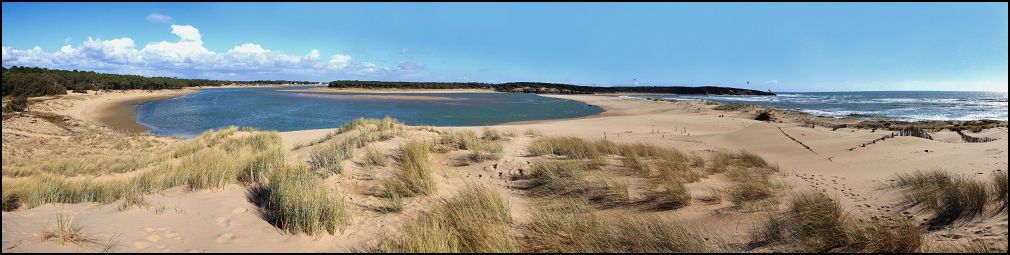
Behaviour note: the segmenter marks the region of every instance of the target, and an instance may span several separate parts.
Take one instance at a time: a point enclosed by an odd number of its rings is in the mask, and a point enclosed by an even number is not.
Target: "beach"
[[[502,176],[522,173],[535,160],[526,150],[539,136],[522,134],[534,129],[546,136],[567,136],[590,140],[606,140],[621,144],[649,144],[707,158],[719,152],[747,151],[759,156],[780,170],[773,176],[787,187],[778,195],[784,200],[797,192],[818,191],[833,197],[849,214],[862,216],[903,215],[921,223],[929,214],[896,206],[901,193],[880,188],[893,181],[895,174],[942,168],[960,175],[983,178],[994,172],[1007,172],[1007,130],[1005,125],[970,135],[991,138],[996,142],[965,143],[952,131],[931,132],[934,139],[900,136],[867,145],[891,131],[805,125],[806,116],[777,115],[774,121],[755,121],[761,109],[715,110],[718,105],[696,101],[660,101],[606,95],[543,95],[549,97],[573,100],[605,109],[602,114],[570,119],[516,122],[490,126],[448,127],[408,127],[405,135],[368,145],[392,153],[400,144],[410,139],[433,140],[445,132],[470,130],[479,133],[488,128],[520,134],[505,140],[501,159],[463,164],[459,162],[465,153],[458,150],[432,154],[438,168],[435,179],[439,188],[433,195],[406,199],[402,213],[386,213],[370,209],[386,202],[375,194],[380,179],[389,177],[394,165],[369,170],[352,160],[344,161],[344,173],[323,179],[346,195],[353,219],[346,229],[332,235],[311,236],[286,234],[257,215],[258,206],[247,200],[247,188],[233,183],[220,188],[192,191],[177,187],[144,196],[151,207],[120,210],[117,203],[46,204],[34,208],[3,212],[4,252],[85,251],[92,249],[38,241],[38,232],[60,213],[71,213],[97,235],[118,235],[114,252],[344,252],[367,251],[390,233],[399,233],[402,226],[441,199],[448,198],[468,183],[480,183],[501,189],[509,201],[513,220],[518,227],[534,219],[530,212],[536,201],[513,187],[515,181]],[[99,133],[103,127],[137,134],[147,129],[136,122],[136,106],[144,102],[184,95],[194,90],[134,91],[72,96],[54,99],[39,109],[71,118],[64,123],[48,122],[29,115],[4,119],[4,179],[17,155],[31,155],[74,141],[78,135],[55,127]],[[601,218],[622,215],[652,216],[674,219],[693,229],[717,235],[728,243],[740,243],[771,209],[735,210],[728,201],[705,203],[701,198],[713,196],[734,183],[724,175],[716,174],[686,185],[694,202],[673,210],[647,210],[631,206],[597,210]],[[1006,244],[1007,223],[1004,215],[967,222],[964,226],[928,232],[924,239],[941,244],[977,239]],[[338,128],[278,132],[290,163],[308,162],[313,150],[351,134],[339,134],[332,140],[313,143],[333,132]],[[628,182],[630,197],[641,197],[648,189],[640,177],[630,176],[617,166],[604,168],[599,176]],[[403,100],[417,99],[427,93],[451,93],[464,91],[338,90],[342,92],[375,93],[364,97]],[[146,138],[142,136],[106,140],[126,139],[128,144],[142,144],[144,139],[160,139],[149,150],[186,142],[175,138]],[[419,93],[415,96],[385,96],[384,93]],[[47,139],[46,145],[27,148],[41,139]],[[333,90],[320,88],[314,93],[325,94]],[[360,150],[351,156],[358,159],[365,153]],[[104,137],[120,137],[114,134],[100,133]],[[771,248],[750,251],[777,251]]]

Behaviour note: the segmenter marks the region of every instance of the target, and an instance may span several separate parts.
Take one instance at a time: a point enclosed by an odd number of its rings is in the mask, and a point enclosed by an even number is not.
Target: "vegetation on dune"
[[[988,194],[991,186],[983,181],[973,177],[963,176],[950,171],[938,170],[921,171],[897,174],[893,183],[884,187],[899,190],[902,194],[901,204],[908,208],[919,208],[934,215],[927,223],[933,229],[944,227],[952,224],[968,222],[974,219],[984,216],[987,204],[993,201]]]
[[[577,198],[562,198],[543,201],[534,205],[531,220],[525,227],[530,233],[526,240],[528,245],[523,248],[530,252],[698,252],[707,252],[726,251],[712,238],[693,232],[688,228],[674,221],[647,216],[633,218],[620,216],[601,217],[594,212],[588,201]]]
[[[469,154],[466,159],[467,162],[474,163],[490,160],[494,160],[501,159],[503,155],[503,142],[509,140],[506,134],[490,128],[485,128],[480,136],[475,132],[470,130],[454,130],[443,132],[437,139],[437,144],[433,149],[438,152],[446,152],[450,150],[469,150]]]
[[[92,178],[67,178],[61,175],[43,172],[34,173],[27,176],[13,177],[3,176],[3,210],[12,210],[23,208],[30,208],[49,203],[75,203],[88,202],[109,203],[122,199],[129,198],[128,204],[141,204],[139,194],[146,194],[177,186],[187,186],[190,190],[219,188],[232,183],[247,183],[260,181],[268,170],[282,166],[286,156],[281,148],[280,138],[276,133],[262,132],[241,136],[232,136],[234,128],[228,128],[221,131],[209,131],[181,145],[167,149],[154,158],[177,158],[173,160],[164,160],[139,170],[144,172],[126,177],[96,180]],[[67,166],[74,169],[85,169],[80,167]]]
[[[415,140],[410,140],[402,144],[399,150],[401,152],[396,159],[399,167],[394,178],[385,181],[384,186],[388,193],[396,194],[403,197],[409,197],[435,194],[437,187],[434,177],[435,165],[429,154],[430,147],[431,145],[423,141]]]
[[[389,237],[379,245],[378,251],[386,252],[516,252],[520,249],[511,232],[512,219],[508,200],[495,190],[478,184],[466,184],[451,198],[440,201],[430,210],[405,223],[399,235]]]
[[[388,155],[384,152],[380,151],[375,148],[370,146],[365,149],[364,158],[361,164],[367,167],[380,166],[386,166],[388,162]]]
[[[266,185],[259,190],[257,196],[262,197],[263,216],[280,228],[291,233],[298,233],[315,234],[325,231],[332,234],[350,223],[350,216],[343,197],[339,191],[332,191],[324,187],[322,181],[304,167],[282,167],[272,172]]]
[[[403,132],[403,126],[394,119],[387,117],[381,120],[375,119],[357,119],[341,127],[337,133],[340,134],[347,134],[347,136],[337,141],[333,141],[311,151],[309,155],[310,159],[310,166],[315,170],[338,174],[343,172],[343,167],[342,162],[351,158],[356,150],[372,142],[388,140],[399,135]]]
[[[991,179],[991,194],[993,194],[993,202],[995,205],[995,211],[997,214],[1002,213],[1006,213],[1008,207],[1007,203],[1008,189],[1007,182],[1008,184],[1008,177],[1007,172],[999,171],[992,174]]]
[[[793,197],[785,213],[771,216],[751,233],[751,246],[784,245],[789,248],[804,252],[859,252],[882,253],[906,253],[919,251],[923,241],[923,237],[917,225],[904,217],[894,217],[894,219],[875,219],[871,220],[853,219],[844,212],[840,204],[823,193],[799,193]]]
[[[57,212],[56,227],[52,229],[48,227],[43,227],[39,235],[40,241],[45,242],[55,238],[60,245],[64,246],[71,243],[78,244],[87,244],[95,241],[93,237],[85,232],[85,227],[81,225],[74,216],[68,215],[63,212]]]
[[[3,105],[2,112],[4,113],[23,112],[28,110],[28,102],[26,96],[19,96],[14,98],[9,102]]]

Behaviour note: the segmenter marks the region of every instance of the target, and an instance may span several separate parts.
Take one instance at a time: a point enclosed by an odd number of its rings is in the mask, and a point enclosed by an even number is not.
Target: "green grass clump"
[[[894,182],[885,188],[898,189],[903,194],[901,204],[908,208],[919,208],[933,214],[932,218],[926,223],[932,228],[936,229],[960,222],[969,222],[984,215],[986,206],[991,200],[988,195],[990,186],[981,180],[971,177],[964,176],[944,170],[929,170],[897,174]]]
[[[388,156],[387,154],[372,147],[366,147],[364,157],[362,164],[367,167],[376,166],[386,166],[388,162]]]
[[[712,163],[709,168],[709,171],[713,173],[721,173],[731,169],[732,168],[754,168],[777,169],[777,167],[769,164],[761,157],[746,151],[741,151],[739,152],[718,152],[713,155],[711,161]]]
[[[727,192],[728,200],[732,202],[735,207],[739,208],[749,204],[765,201],[774,198],[777,191],[782,187],[774,182],[770,175],[770,172],[763,171],[759,169],[734,169],[726,173],[730,180],[734,181],[733,185],[728,188]]]
[[[434,164],[429,154],[430,144],[422,141],[414,140],[410,140],[401,145],[400,154],[397,160],[400,169],[394,178],[385,182],[385,188],[402,196],[409,197],[434,194],[437,189],[436,183],[434,179]]]
[[[42,229],[39,236],[41,241],[45,242],[51,239],[55,238],[61,246],[64,246],[71,243],[78,244],[88,244],[93,242],[96,240],[90,235],[85,232],[85,227],[73,216],[68,215],[60,211],[57,215],[56,226],[53,230],[46,227]]]
[[[1008,176],[1006,172],[1000,171],[994,173],[991,178],[991,194],[993,194],[993,202],[995,206],[995,211],[997,214],[1002,213],[1006,213],[1008,207],[1007,203],[1008,189],[1007,182],[1008,184]]]
[[[673,208],[679,208],[690,204],[691,200],[691,196],[683,181],[677,178],[666,178],[655,181],[653,186],[649,191],[647,195],[649,200],[658,208],[664,208],[668,209]]]
[[[572,197],[585,199],[603,208],[627,204],[630,200],[627,183],[613,180],[596,178],[592,179],[587,178],[587,172],[599,169],[599,165],[591,161],[553,160],[548,159],[540,159],[533,162],[530,175],[526,176],[518,186],[529,191],[537,197]]]
[[[632,252],[651,253],[674,252],[711,252],[722,251],[714,241],[675,222],[654,217],[600,217],[595,214],[588,201],[570,198],[556,200],[550,200],[534,205],[532,218],[526,228],[530,233],[528,237],[529,245],[525,248],[527,252],[558,252],[562,253],[579,252]]]
[[[489,141],[501,141],[508,140],[508,138],[505,134],[501,132],[496,129],[486,127],[482,129],[482,134],[481,139]]]
[[[476,148],[482,142],[476,132],[469,130],[451,130],[440,135],[438,139],[438,144],[454,150],[471,150]]]
[[[23,177],[13,178],[3,178],[3,209],[8,211],[23,208],[30,208],[49,203],[79,203],[86,202],[109,203],[122,199],[128,199],[123,203],[129,206],[141,204],[138,195],[147,194],[178,186],[186,186],[191,190],[221,188],[228,184],[258,182],[268,171],[282,164],[285,158],[279,136],[274,132],[265,132],[242,136],[230,136],[236,132],[238,128],[229,128],[219,132],[209,131],[179,146],[170,148],[161,152],[161,156],[150,156],[154,158],[161,157],[165,158],[178,157],[178,160],[159,162],[139,171],[144,171],[130,177],[101,179],[85,178],[67,178],[61,175],[38,173]]]
[[[350,223],[350,215],[346,207],[344,199],[339,192],[331,191],[323,186],[322,181],[304,167],[276,169],[270,176],[269,182],[262,191],[264,199],[263,204],[263,213],[273,224],[290,233],[304,233],[312,235],[325,231],[331,234]]]
[[[529,145],[527,149],[530,155],[534,156],[551,155],[563,156],[572,159],[601,159],[604,155],[600,150],[596,143],[591,142],[575,137],[544,137],[536,139]]]
[[[751,233],[751,245],[756,247],[771,244],[782,244],[802,252],[857,252],[880,253],[906,253],[918,251],[922,245],[923,239],[921,231],[915,223],[901,217],[891,220],[878,219],[866,220],[851,219],[843,210],[840,204],[823,193],[802,193],[794,195],[786,212],[777,216],[771,216]]]
[[[390,118],[381,120],[371,119],[358,119],[342,127],[339,132],[349,134],[341,140],[335,142],[331,142],[310,152],[310,165],[313,169],[326,171],[332,173],[339,174],[343,172],[343,166],[342,162],[351,158],[357,149],[363,147],[372,142],[387,140],[397,136],[402,133],[402,126]],[[357,131],[357,133],[350,133],[353,131]]]
[[[469,253],[506,252],[517,252],[519,248],[511,233],[510,226],[512,220],[508,200],[497,191],[479,184],[467,184],[457,192],[453,198],[441,201],[431,211],[424,213],[405,224],[401,235],[390,238],[381,243],[377,250],[384,252],[407,252],[411,253],[432,252],[465,252]]]
[[[502,158],[504,154],[503,146],[501,142],[481,142],[476,148],[472,148],[469,156],[468,161],[473,163],[486,161],[489,160],[497,160]]]
[[[527,129],[524,133],[525,136],[533,137],[534,138],[541,137],[543,136],[543,132],[537,129]]]

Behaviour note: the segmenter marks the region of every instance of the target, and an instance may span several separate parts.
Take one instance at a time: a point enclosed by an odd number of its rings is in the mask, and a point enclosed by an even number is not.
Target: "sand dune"
[[[896,214],[903,212],[896,204],[899,194],[879,188],[899,173],[939,168],[970,176],[986,177],[994,171],[1007,172],[1007,133],[1003,130],[989,130],[981,134],[1001,140],[985,143],[960,143],[953,139],[929,140],[911,137],[896,137],[854,150],[849,149],[885,135],[884,131],[803,127],[799,120],[784,119],[779,122],[755,122],[753,112],[713,110],[714,105],[697,102],[661,102],[604,95],[550,95],[554,97],[576,100],[605,108],[603,115],[574,119],[512,123],[491,127],[503,131],[540,130],[545,136],[573,136],[589,140],[604,139],[622,144],[647,143],[705,156],[721,151],[745,150],[760,156],[782,169],[776,176],[789,187],[781,196],[808,190],[821,191],[837,199],[849,213],[868,216]],[[373,210],[387,201],[374,195],[384,178],[389,178],[396,167],[390,166],[368,169],[355,163],[365,153],[360,150],[342,164],[346,170],[343,174],[325,179],[325,183],[338,187],[345,194],[354,220],[344,231],[335,235],[310,236],[286,234],[257,215],[257,207],[246,199],[246,188],[233,184],[218,190],[188,191],[178,187],[144,197],[156,206],[119,211],[116,204],[53,204],[3,213],[3,252],[78,251],[97,251],[102,245],[78,246],[39,241],[38,233],[43,226],[52,225],[59,211],[75,215],[101,242],[116,234],[118,242],[112,252],[341,252],[364,251],[377,244],[384,237],[398,233],[404,223],[428,209],[434,202],[451,196],[466,183],[481,183],[502,191],[510,202],[512,216],[517,226],[530,221],[530,206],[535,202],[522,191],[513,188],[514,181],[506,177],[528,169],[534,158],[527,155],[526,148],[535,138],[519,134],[505,143],[501,159],[461,165],[465,152],[456,150],[433,155],[438,168],[435,179],[439,188],[436,195],[406,199],[403,213],[386,213]],[[674,210],[650,211],[635,207],[617,207],[598,211],[605,217],[621,215],[656,216],[679,220],[694,229],[715,234],[730,243],[741,243],[765,212],[732,209],[727,201],[708,203],[698,200],[732,184],[725,176],[716,174],[686,185],[694,199],[690,205]],[[187,91],[165,91],[157,94],[139,93],[109,94],[71,102],[74,106],[59,112],[88,123],[128,130],[124,111],[137,101],[182,94]],[[1007,220],[1005,214],[956,227],[927,233],[927,240],[940,243],[979,239],[1005,244],[1007,239]],[[594,175],[628,182],[631,197],[638,197],[645,188],[642,178],[628,175],[620,163],[613,163]],[[285,148],[291,149],[333,133],[335,129],[280,132]],[[406,135],[368,145],[392,153],[398,145],[409,138],[431,140],[439,134],[427,128],[410,127]],[[8,142],[8,129],[16,129],[21,121],[4,119],[4,155],[24,149]],[[289,152],[290,163],[304,163],[312,150],[323,145],[314,145]],[[451,127],[436,130],[472,130],[479,133],[484,127]],[[906,213],[920,221],[929,215],[912,210]]]

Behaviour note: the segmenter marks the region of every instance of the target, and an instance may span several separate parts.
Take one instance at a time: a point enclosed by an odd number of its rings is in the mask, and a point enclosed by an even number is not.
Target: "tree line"
[[[487,89],[502,92],[559,94],[586,94],[609,93],[652,93],[675,94],[704,94],[727,95],[774,95],[773,93],[755,90],[711,86],[695,87],[673,86],[629,86],[607,87],[585,86],[553,83],[529,82],[489,83],[467,82],[399,82],[377,81],[340,80],[328,83],[328,87],[335,88],[367,88],[390,89]]]
[[[234,81],[199,79],[183,79],[167,77],[147,77],[135,75],[125,75],[98,73],[93,71],[63,70],[34,67],[13,66],[10,68],[2,67],[2,97],[29,97],[66,94],[67,91],[83,92],[87,90],[124,90],[135,89],[148,90],[177,89],[186,87],[205,86],[219,86],[233,84],[313,84],[317,82],[274,80]]]

